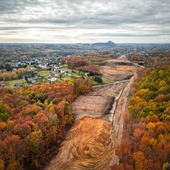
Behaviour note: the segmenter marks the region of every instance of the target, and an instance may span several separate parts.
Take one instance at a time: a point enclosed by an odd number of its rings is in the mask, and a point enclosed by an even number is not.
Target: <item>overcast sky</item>
[[[96,42],[104,42],[110,40],[116,43],[170,43],[170,0],[0,0],[0,42],[28,42],[74,43],[85,42],[89,43]]]

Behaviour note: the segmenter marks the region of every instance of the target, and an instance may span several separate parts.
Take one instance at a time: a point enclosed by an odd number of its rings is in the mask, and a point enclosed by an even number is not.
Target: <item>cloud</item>
[[[91,38],[98,40],[103,40],[103,37],[109,38],[114,40],[115,37],[134,37],[134,42],[136,37],[146,37],[146,42],[149,37],[167,36],[166,41],[170,43],[170,10],[169,12],[170,6],[167,0],[128,0],[112,0],[108,1],[104,0],[80,0],[19,0],[1,0],[0,11],[1,11],[0,20],[0,35],[5,41],[5,37],[10,42],[10,35],[12,35],[12,31],[14,31],[16,36],[21,36],[21,32],[26,32],[29,37],[42,41],[42,39],[38,37],[36,31],[42,36],[46,38],[46,41],[57,41],[63,37],[63,41],[70,41],[91,41]],[[14,36],[11,36],[11,40],[14,41]],[[88,40],[88,35],[91,35]],[[25,38],[20,37],[21,40]],[[135,40],[139,42],[139,39]]]

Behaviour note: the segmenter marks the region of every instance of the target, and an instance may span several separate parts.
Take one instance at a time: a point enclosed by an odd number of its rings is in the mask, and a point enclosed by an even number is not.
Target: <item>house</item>
[[[13,68],[12,71],[12,72],[16,72],[17,70],[17,68]]]
[[[57,72],[54,76],[58,78],[60,77],[60,74],[58,73]]]
[[[12,86],[17,87],[23,87],[24,86],[23,83],[16,83]]]
[[[27,83],[30,84],[35,84],[36,82],[36,80],[32,78],[27,78]]]
[[[53,77],[50,79],[50,83],[54,83],[57,79],[58,78]]]
[[[35,79],[40,79],[41,78],[40,74],[37,73],[34,78]]]
[[[38,66],[39,68],[49,70],[51,68],[49,67],[48,66],[43,64],[39,64]]]
[[[72,75],[70,73],[66,73],[67,76],[71,77]]]

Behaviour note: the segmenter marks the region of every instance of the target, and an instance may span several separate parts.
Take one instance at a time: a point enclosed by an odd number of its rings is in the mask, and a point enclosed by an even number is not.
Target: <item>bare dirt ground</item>
[[[100,71],[104,77],[115,81],[121,81],[119,80],[129,79],[129,77],[133,75],[135,68],[132,63],[128,61],[124,58],[119,57],[121,58],[118,59],[108,60],[105,66],[101,66],[100,69]]]
[[[114,102],[115,97],[119,94],[121,90],[125,88],[129,81],[129,78],[133,76],[134,72],[137,69],[129,62],[122,58],[115,60],[109,60],[106,64],[106,66],[101,66],[100,69],[101,74],[102,73],[103,77],[108,78],[114,82],[112,83],[98,87],[92,92],[84,96],[80,96],[72,105],[72,109],[75,119],[81,118],[88,115],[88,116],[95,117],[109,117],[108,114],[109,114],[111,109]],[[126,64],[124,65],[116,65],[116,63],[122,64]]]
[[[112,108],[113,104],[115,100],[115,96],[117,96],[122,89],[127,85],[128,81],[120,81],[122,82],[111,83],[111,84],[98,87],[92,92],[84,96],[80,96],[72,105],[72,109],[75,119],[81,118],[85,116],[98,117],[109,117],[110,111]]]
[[[112,146],[113,142],[111,137],[112,133],[112,129],[111,125],[107,122],[101,119],[88,117],[87,116],[77,120],[72,128],[69,132],[66,138],[65,142],[63,142],[62,147],[61,147],[59,152],[55,159],[52,161],[50,165],[46,170],[84,170],[91,169],[95,170],[102,169],[109,169],[108,159],[110,161],[112,158],[113,153]]]
[[[134,74],[137,68],[134,66],[123,57],[116,60],[109,60],[106,65],[101,67],[100,70],[104,77],[111,79],[114,82],[109,84],[100,86],[94,89],[94,91],[84,96],[80,96],[72,105],[72,109],[74,116],[76,120],[75,123],[69,132],[58,154],[51,163],[46,170],[69,169],[73,169],[80,170],[86,169],[97,170],[109,170],[111,165],[114,163],[118,163],[118,159],[114,153],[116,146],[121,143],[121,139],[123,131],[123,127],[124,119],[123,114],[126,110],[127,98],[133,82],[134,80]]]

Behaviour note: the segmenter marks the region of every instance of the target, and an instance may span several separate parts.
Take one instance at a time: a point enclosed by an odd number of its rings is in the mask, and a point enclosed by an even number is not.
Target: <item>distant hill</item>
[[[92,46],[97,47],[102,47],[111,48],[116,46],[116,44],[111,41],[109,41],[105,43],[101,42],[102,43],[96,43],[92,44]]]

